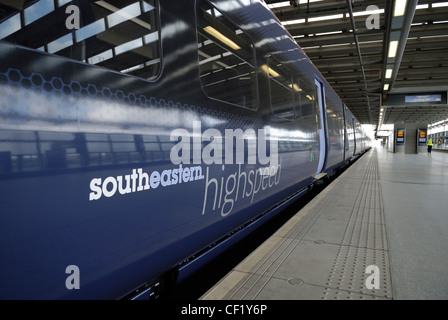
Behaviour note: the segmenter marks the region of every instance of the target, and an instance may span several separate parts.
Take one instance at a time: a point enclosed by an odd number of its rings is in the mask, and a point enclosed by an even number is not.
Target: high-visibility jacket
[[[428,139],[427,144],[429,146],[433,146],[433,143],[432,139]]]

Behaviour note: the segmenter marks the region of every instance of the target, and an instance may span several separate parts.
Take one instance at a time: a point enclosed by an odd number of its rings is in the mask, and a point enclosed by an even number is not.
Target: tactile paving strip
[[[368,163],[362,183],[358,193],[345,231],[343,240],[340,246],[327,282],[328,287],[323,291],[322,299],[374,299],[378,298],[391,299],[392,295],[389,260],[381,191],[376,152],[375,150]],[[367,266],[375,266],[378,274],[378,282],[374,289],[367,289],[366,280],[372,273],[366,273]],[[330,290],[335,287],[338,291]]]
[[[364,156],[307,205],[269,239],[231,272],[214,288],[204,295],[203,299],[393,299],[389,262],[388,248],[376,151],[374,149]],[[374,273],[366,273],[367,269],[374,267]]]

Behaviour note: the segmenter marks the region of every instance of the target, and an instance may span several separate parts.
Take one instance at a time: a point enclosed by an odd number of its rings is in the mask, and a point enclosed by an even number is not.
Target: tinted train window
[[[300,80],[296,77],[294,77],[293,90],[294,88],[295,118],[300,119],[305,123],[311,126],[315,127],[318,120],[317,115],[320,113],[315,102],[316,91],[315,86],[311,86]]]
[[[273,57],[270,57],[267,64],[261,66],[262,71],[268,76],[270,80],[271,102],[272,112],[278,117],[289,119],[294,119],[293,104],[293,91],[297,87],[293,85],[291,74],[283,63]]]
[[[35,49],[77,60],[147,79],[153,79],[160,73],[160,62],[158,9],[157,0],[138,1],[134,0],[113,0],[97,1],[79,0],[75,1],[65,0],[49,0],[31,1],[0,1],[0,39]]]
[[[256,77],[253,44],[249,37],[240,29],[222,15],[217,9],[213,7],[205,1],[198,1],[197,23],[198,45],[200,73],[200,79],[205,93],[210,97],[244,107],[255,109],[257,108],[257,98]]]

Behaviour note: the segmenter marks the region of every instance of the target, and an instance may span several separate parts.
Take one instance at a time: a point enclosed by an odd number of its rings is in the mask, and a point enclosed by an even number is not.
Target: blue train
[[[145,299],[158,297],[163,288],[175,286],[305,193],[318,180],[329,176],[369,149],[369,141],[355,118],[281,24],[261,0],[198,0],[194,1],[134,0],[25,0],[0,4],[0,299]]]

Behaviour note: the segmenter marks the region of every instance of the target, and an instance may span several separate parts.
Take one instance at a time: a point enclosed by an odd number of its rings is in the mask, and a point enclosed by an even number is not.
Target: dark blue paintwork
[[[114,299],[122,297],[146,282],[157,279],[170,270],[174,270],[186,259],[207,247],[243,225],[254,228],[255,224],[247,224],[252,219],[283,202],[293,194],[310,185],[316,172],[319,147],[315,128],[303,127],[301,122],[280,120],[274,117],[270,106],[269,91],[260,90],[258,110],[245,109],[207,97],[201,87],[198,68],[198,53],[195,22],[195,1],[160,1],[162,69],[157,79],[149,81],[13,44],[0,40],[0,299]],[[92,179],[130,175],[135,168],[148,173],[179,168],[170,161],[170,152],[175,143],[169,139],[173,129],[182,128],[192,132],[194,121],[201,121],[202,131],[212,128],[218,129],[224,135],[224,129],[260,129],[269,126],[281,130],[279,145],[281,164],[279,183],[265,188],[253,197],[238,198],[229,214],[223,215],[220,208],[213,209],[213,188],[205,198],[208,168],[209,178],[225,184],[230,176],[241,177],[241,172],[253,172],[262,165],[201,165],[206,179],[120,195],[89,200]],[[341,101],[268,9],[258,1],[213,1],[217,8],[252,37],[260,64],[270,52],[279,52],[285,61],[291,61],[291,67],[303,80],[312,84],[315,77],[324,82],[327,102],[327,169],[329,173],[366,148],[359,127],[353,128],[346,110],[345,125]],[[68,290],[64,284],[69,275],[64,271],[71,264],[80,268],[80,290]],[[260,87],[266,86],[268,78],[260,74]],[[293,137],[302,137],[301,145],[290,142]],[[346,125],[348,141],[343,140]],[[243,233],[236,233],[231,243]],[[208,259],[200,258],[197,265]],[[191,261],[187,267],[195,269]]]

